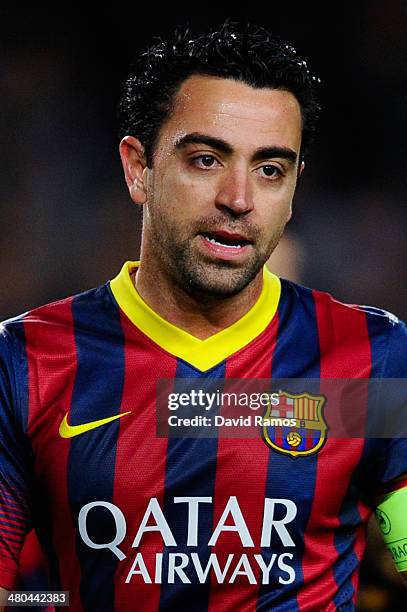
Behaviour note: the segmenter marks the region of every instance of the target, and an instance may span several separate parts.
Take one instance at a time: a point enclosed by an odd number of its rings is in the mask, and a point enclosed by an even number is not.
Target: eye
[[[271,180],[275,180],[283,176],[283,173],[281,169],[275,165],[268,164],[260,167],[260,168],[256,169],[261,172],[261,176],[262,176],[267,179]]]
[[[218,163],[215,157],[211,155],[199,155],[201,156],[194,157],[192,160],[193,164],[199,168],[204,169],[212,168],[213,167]]]

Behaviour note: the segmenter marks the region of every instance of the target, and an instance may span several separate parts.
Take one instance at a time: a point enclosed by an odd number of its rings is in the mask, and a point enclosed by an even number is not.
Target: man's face
[[[233,80],[194,74],[184,82],[177,93],[173,113],[161,128],[149,177],[143,229],[144,256],[156,258],[159,266],[180,287],[193,295],[224,297],[237,294],[254,279],[276,246],[291,214],[291,204],[297,180],[302,123],[299,103],[291,92],[269,89],[257,89]]]

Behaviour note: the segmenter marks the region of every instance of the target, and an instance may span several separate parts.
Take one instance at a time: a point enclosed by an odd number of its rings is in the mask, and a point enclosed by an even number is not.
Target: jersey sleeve
[[[393,316],[390,320],[392,327],[389,339],[388,349],[383,369],[380,405],[389,411],[389,417],[395,425],[391,425],[392,436],[385,439],[382,447],[384,451],[379,463],[379,483],[383,490],[388,490],[391,482],[407,474],[407,342],[407,325]]]
[[[23,432],[19,409],[19,396],[16,373],[13,365],[16,360],[13,356],[12,339],[6,325],[0,322],[0,587],[8,589],[13,588],[18,572],[19,557],[26,533],[31,529],[30,502],[30,484],[29,452],[26,438]]]

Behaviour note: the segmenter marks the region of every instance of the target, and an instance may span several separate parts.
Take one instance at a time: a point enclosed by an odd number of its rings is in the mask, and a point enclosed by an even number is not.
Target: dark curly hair
[[[288,90],[296,97],[301,107],[302,120],[301,160],[313,135],[320,108],[317,102],[315,92],[319,79],[310,73],[305,61],[298,56],[294,47],[271,34],[265,28],[251,24],[242,24],[227,20],[219,31],[213,31],[193,38],[187,26],[183,31],[176,29],[172,40],[159,40],[140,56],[133,66],[131,74],[125,82],[118,107],[119,138],[129,135],[136,136],[144,145],[148,167],[152,166],[154,152],[161,126],[171,114],[176,94],[183,81],[193,74],[216,76],[238,80],[256,88],[268,88]]]

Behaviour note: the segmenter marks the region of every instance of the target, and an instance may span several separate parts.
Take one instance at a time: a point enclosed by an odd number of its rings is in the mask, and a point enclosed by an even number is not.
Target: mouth
[[[231,257],[235,257],[242,254],[249,249],[252,242],[242,235],[237,233],[229,232],[221,230],[210,232],[203,232],[199,234],[202,241],[207,250],[218,257],[223,259],[227,259]]]

